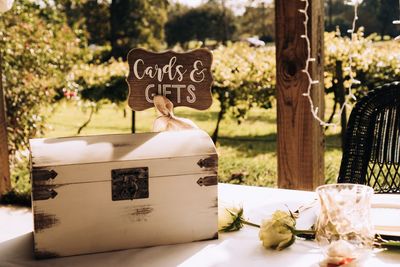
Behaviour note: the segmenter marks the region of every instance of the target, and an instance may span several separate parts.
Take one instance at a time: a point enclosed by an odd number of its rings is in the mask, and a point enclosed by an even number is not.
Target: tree
[[[100,60],[104,67],[98,66],[99,69],[105,69],[114,62],[110,57],[125,59],[130,49],[137,47],[141,47],[153,50],[160,50],[164,48],[164,25],[167,20],[167,16],[168,0],[96,0],[60,0],[60,9],[67,15],[69,24],[73,27],[81,30],[83,36],[87,38],[90,44],[95,44],[101,46],[95,46],[96,52],[93,56],[92,62],[98,64]],[[89,123],[93,113],[99,109],[104,99],[115,103],[119,103],[126,99],[128,88],[123,75],[118,77],[105,75],[110,80],[95,83],[89,82],[78,75],[78,80],[71,83],[65,88],[68,92],[77,91],[81,93],[82,99],[88,101],[84,106],[89,106],[91,111],[88,119],[80,129]],[[132,111],[132,130],[134,133],[134,116],[136,115]],[[111,51],[108,49],[107,44],[111,44]],[[97,65],[91,65],[92,68],[97,69]]]
[[[164,25],[167,20],[167,9],[169,5],[167,0],[111,0],[59,0],[57,5],[59,10],[65,13],[68,19],[69,25],[74,28],[80,29],[82,34],[88,39],[89,44],[103,45],[107,44],[111,44],[112,48],[112,55],[116,58],[120,57],[124,58],[130,49],[139,46],[155,50],[164,48]]]
[[[388,35],[393,37],[397,35],[397,30],[391,21],[398,19],[399,15],[398,2],[397,0],[363,0],[358,9],[359,20],[357,22],[357,26],[363,26],[365,34],[368,35],[372,34],[376,32],[382,36]],[[326,17],[326,31],[334,31],[337,25],[340,29],[340,30],[344,35],[351,26],[354,15],[354,11],[351,6],[345,5],[344,1],[338,0],[329,0],[327,3],[328,7]]]
[[[273,4],[267,5],[263,2],[256,6],[247,6],[243,15],[239,19],[241,27],[240,32],[241,35],[259,36],[261,40],[269,41],[273,41],[275,34],[275,13],[274,9]]]
[[[94,44],[103,45],[107,43],[109,39],[110,31],[110,20],[109,5],[108,1],[104,0],[100,0],[96,1],[86,1],[82,6],[82,17],[84,20],[87,36],[89,44]]]
[[[379,10],[377,16],[380,25],[380,29],[379,32],[382,38],[386,35],[389,35],[394,36],[396,30],[392,22],[400,17],[398,5],[399,7],[399,1],[395,0],[380,0]]]
[[[108,42],[110,29],[109,16],[109,0],[58,0],[56,7],[58,11],[63,13],[66,16],[68,24],[71,28],[78,30],[80,37],[84,37],[90,44],[104,45]]]
[[[169,46],[179,43],[182,45],[192,40],[197,40],[201,41],[205,44],[206,39],[212,39],[221,42],[225,42],[230,39],[231,40],[236,28],[234,16],[232,11],[227,8],[222,8],[218,5],[214,4],[207,4],[183,12],[180,11],[170,17],[170,19],[166,25],[166,39]]]
[[[167,12],[168,0],[112,0],[110,7],[110,41],[112,48],[112,55],[115,59],[120,57],[125,58],[130,49],[137,47],[142,47],[158,51],[164,47],[164,25],[167,20]]]
[[[354,11],[347,5],[346,5],[344,1],[338,0],[330,0],[325,2],[326,7],[325,8],[326,13],[325,16],[325,30],[328,31],[334,31],[336,28],[336,26],[339,26],[342,31],[346,32],[347,28],[350,27],[352,12]]]

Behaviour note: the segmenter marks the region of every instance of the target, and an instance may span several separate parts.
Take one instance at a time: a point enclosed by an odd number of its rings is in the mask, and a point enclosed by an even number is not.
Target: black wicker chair
[[[353,109],[350,116],[347,129],[343,154],[338,181],[340,183],[350,183],[365,184],[374,188],[375,192],[380,193],[400,193],[400,82],[394,82],[385,85],[370,92],[364,97],[359,100]]]

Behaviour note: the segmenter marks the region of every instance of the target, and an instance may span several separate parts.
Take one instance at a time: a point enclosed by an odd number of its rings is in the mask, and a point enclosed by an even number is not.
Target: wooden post
[[[8,140],[7,137],[6,116],[5,111],[5,103],[2,82],[2,77],[1,64],[2,60],[0,54],[0,195],[8,191],[11,187],[10,177],[9,162]]]
[[[300,13],[298,9],[304,9],[305,2],[300,0],[276,0],[275,4],[276,14],[276,50],[277,72],[277,116],[278,138],[278,186],[282,188],[313,190],[324,181],[324,146],[323,129],[312,116],[308,99],[302,94],[306,92],[308,85],[308,80],[303,71],[307,54],[306,40],[300,36],[304,34],[304,14]],[[312,96],[315,106],[319,108],[319,115],[324,113],[323,52],[323,35],[324,31],[323,4],[322,0],[309,0],[310,4],[308,12],[309,18],[308,31],[311,44],[311,57],[315,58],[316,62],[311,62],[309,70],[314,80],[320,80],[319,85],[312,85]]]

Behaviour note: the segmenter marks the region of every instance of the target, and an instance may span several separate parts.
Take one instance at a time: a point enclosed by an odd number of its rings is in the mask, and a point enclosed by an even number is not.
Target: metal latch
[[[116,169],[111,171],[112,175],[112,201],[127,200],[147,198],[149,197],[148,178],[148,167],[140,167],[136,168]]]

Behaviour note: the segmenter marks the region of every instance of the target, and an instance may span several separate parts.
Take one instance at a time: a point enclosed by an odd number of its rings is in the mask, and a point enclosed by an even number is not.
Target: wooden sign
[[[147,51],[143,49],[133,49],[128,53],[129,73],[127,80],[130,91],[128,99],[128,103],[131,108],[136,111],[140,111],[154,106],[152,98],[156,95],[163,95],[173,102],[174,106],[186,106],[200,110],[204,110],[210,107],[212,103],[211,87],[213,80],[211,72],[212,55],[211,52],[205,49],[199,49],[186,53],[178,53],[171,51],[160,53],[155,53]]]

